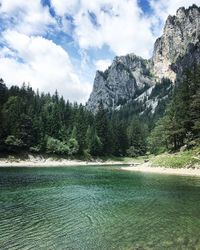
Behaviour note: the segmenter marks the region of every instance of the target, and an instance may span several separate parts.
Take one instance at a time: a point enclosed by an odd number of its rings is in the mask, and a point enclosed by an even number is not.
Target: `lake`
[[[33,168],[0,168],[0,250],[50,249],[81,249],[92,249],[96,250],[101,249],[173,249],[200,249],[200,178],[196,177],[176,176],[149,174],[121,171],[118,166],[108,167],[80,167]]]

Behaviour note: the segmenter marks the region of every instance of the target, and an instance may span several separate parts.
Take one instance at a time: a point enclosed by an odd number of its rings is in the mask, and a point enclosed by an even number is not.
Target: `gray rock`
[[[142,101],[147,100],[146,107],[152,107],[152,112],[154,112],[155,108],[158,104],[158,97],[151,100],[147,98],[156,82],[160,82],[162,78],[168,78],[174,83],[176,79],[181,77],[183,72],[187,67],[191,67],[196,63],[200,64],[200,8],[194,5],[187,9],[183,8],[179,8],[177,11],[176,16],[169,16],[167,19],[162,36],[156,40],[152,59],[146,60],[133,54],[129,54],[125,56],[116,57],[110,67],[105,72],[97,71],[94,81],[93,89],[86,106],[87,109],[95,113],[98,109],[99,104],[101,100],[105,108],[111,110],[118,109],[123,105],[131,100]]]
[[[195,43],[197,44],[189,44],[187,48],[186,52],[184,56],[180,56],[174,64],[172,64],[171,68],[173,69],[176,74],[176,80],[179,81],[183,78],[183,73],[186,72],[187,69],[191,69],[196,65],[200,65],[200,42]]]
[[[142,59],[133,54],[129,54],[125,56],[116,57],[111,65],[105,72],[97,71],[94,82],[93,89],[87,104],[87,108],[95,113],[97,111],[100,101],[102,101],[105,108],[114,109],[132,99],[136,97],[154,84],[154,79],[151,77],[149,65],[150,61]]]
[[[200,8],[194,5],[186,9],[182,7],[177,10],[176,16],[169,16],[166,22],[164,29],[163,35],[155,41],[153,56],[151,60],[152,64],[152,70],[156,77],[161,78],[163,77],[168,78],[174,82],[176,78],[176,73],[171,66],[176,63],[177,59],[184,56],[188,48],[189,44],[195,44],[199,41],[200,33]]]

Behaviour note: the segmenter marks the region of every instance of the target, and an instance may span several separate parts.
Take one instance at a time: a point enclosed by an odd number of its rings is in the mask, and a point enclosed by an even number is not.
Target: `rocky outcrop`
[[[105,108],[111,109],[115,109],[132,100],[140,100],[139,96],[146,93],[149,93],[148,89],[160,82],[162,78],[167,78],[174,82],[177,77],[180,78],[182,73],[187,67],[191,67],[195,62],[199,64],[200,62],[200,12],[200,8],[194,5],[187,9],[183,8],[179,8],[175,16],[169,16],[166,22],[162,36],[156,40],[154,47],[153,55],[150,60],[145,60],[132,54],[115,58],[112,64],[105,72],[97,71],[92,92],[88,101],[87,107],[90,111],[95,112],[97,111],[100,101],[102,101]],[[156,105],[151,100],[151,106]]]
[[[120,105],[122,105],[127,102],[127,101],[136,97],[145,90],[153,85],[154,83],[151,76],[150,77],[149,61],[136,56],[134,54],[130,54],[126,56],[116,57],[111,65],[105,72],[97,71],[96,76],[94,81],[93,90],[88,101],[87,106],[88,109],[95,112],[98,108],[100,101],[102,101],[105,108],[114,109]]]
[[[174,64],[173,63],[171,67],[176,74],[176,80],[179,81],[183,78],[183,74],[189,69],[190,70],[198,65],[200,65],[200,42],[195,43],[197,44],[189,44],[185,53],[184,56],[179,56],[175,63]]]
[[[159,78],[163,77],[168,78],[173,81],[176,79],[176,73],[171,66],[171,65],[176,63],[176,61],[179,57],[183,57],[187,50],[189,44],[195,44],[199,41],[200,35],[200,8],[194,5],[187,9],[183,8],[179,8],[177,11],[176,16],[169,16],[166,22],[164,29],[163,35],[155,41],[153,56],[152,59],[152,70],[155,76]]]

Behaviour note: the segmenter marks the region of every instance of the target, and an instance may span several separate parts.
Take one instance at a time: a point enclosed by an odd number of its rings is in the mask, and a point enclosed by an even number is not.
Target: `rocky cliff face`
[[[155,41],[153,56],[150,60],[145,60],[132,54],[115,58],[112,64],[105,72],[97,71],[92,92],[87,104],[87,108],[93,112],[97,111],[100,101],[102,101],[105,108],[111,109],[115,109],[128,102],[134,100],[140,100],[140,95],[143,96],[148,95],[153,86],[163,78],[169,78],[173,83],[178,75],[179,79],[182,73],[187,67],[192,65],[194,62],[199,63],[200,59],[199,50],[200,52],[200,8],[194,5],[187,9],[181,8],[177,10],[176,16],[169,16],[165,25],[163,35]],[[151,102],[152,107],[155,107],[155,103]]]
[[[156,77],[161,78],[163,77],[171,79],[173,82],[176,78],[176,72],[173,71],[171,65],[175,63],[178,58],[184,56],[188,48],[189,44],[195,44],[199,41],[200,35],[200,8],[194,5],[188,9],[182,8],[177,10],[176,16],[169,16],[167,20],[165,25],[164,30],[162,37],[158,38],[155,43],[153,55],[152,60],[152,70]]]
[[[171,67],[176,74],[176,79],[180,81],[182,79],[183,75],[183,74],[187,69],[191,69],[197,65],[200,65],[200,43],[199,41],[195,44],[189,44],[187,48],[186,53],[185,52],[184,56],[179,56],[179,57],[176,61]]]
[[[126,56],[116,57],[111,65],[105,72],[97,71],[96,76],[94,82],[93,90],[88,101],[87,105],[88,109],[95,112],[98,108],[99,102],[102,100],[105,108],[110,108],[114,109],[119,106],[124,104],[129,100],[136,97],[146,89],[152,86],[154,82],[150,76],[149,61],[143,59],[134,55],[135,54],[130,54]]]

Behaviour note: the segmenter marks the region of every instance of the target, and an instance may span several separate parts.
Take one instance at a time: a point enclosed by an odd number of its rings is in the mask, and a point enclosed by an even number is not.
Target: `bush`
[[[38,145],[39,146],[30,147],[30,152],[35,153],[39,153],[41,151],[41,147]]]
[[[79,147],[77,140],[73,138],[71,138],[68,143],[69,153],[69,155],[74,155],[78,153]]]
[[[92,156],[97,156],[102,154],[102,150],[103,146],[100,139],[97,135],[94,135],[91,139],[90,143],[89,144],[89,151]]]
[[[70,150],[69,149],[68,145],[67,145],[59,140],[57,139],[52,138],[54,137],[49,137],[48,136],[47,141],[46,147],[47,153],[53,153],[63,155],[68,155]]]
[[[23,146],[23,141],[20,139],[19,139],[12,135],[10,135],[6,138],[5,143],[8,147],[8,149],[11,151],[15,151],[13,152],[20,150],[24,145]]]
[[[127,151],[128,156],[131,157],[136,157],[140,155],[140,150],[137,149],[133,146],[131,146]]]

